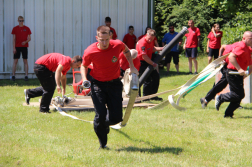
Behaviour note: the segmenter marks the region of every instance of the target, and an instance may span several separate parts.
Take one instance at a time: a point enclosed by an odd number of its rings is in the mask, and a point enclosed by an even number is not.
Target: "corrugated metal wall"
[[[137,37],[143,34],[148,21],[148,0],[0,0],[0,79],[9,78],[12,69],[13,59],[13,44],[12,46],[13,37],[11,33],[13,27],[18,25],[17,19],[20,15],[24,17],[24,24],[31,29],[31,40],[29,43],[28,53],[29,73],[33,74],[33,64],[38,58],[47,53],[54,52],[58,52],[69,56],[82,55],[85,48],[95,41],[96,30],[99,25],[104,25],[105,16],[110,16],[112,20],[111,27],[115,28],[118,35],[118,39],[122,40],[124,36],[128,31],[128,26],[133,25],[135,28],[135,34]],[[20,58],[17,68],[17,74],[24,74],[24,68],[22,58]]]

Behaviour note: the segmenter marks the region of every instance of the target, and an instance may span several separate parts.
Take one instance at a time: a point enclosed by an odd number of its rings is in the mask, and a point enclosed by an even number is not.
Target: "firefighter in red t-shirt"
[[[141,64],[139,72],[141,76],[142,75],[148,66],[151,65],[155,68],[157,68],[158,65],[152,61],[152,53],[156,51],[160,51],[164,48],[162,47],[155,47],[153,41],[156,35],[156,34],[155,30],[151,29],[150,28],[147,32],[146,36],[145,36],[139,40],[136,46],[136,50],[138,51],[138,56],[140,60]],[[160,80],[158,71],[157,70],[153,70],[147,79],[144,81],[143,86],[143,95],[145,96],[157,93],[159,85],[159,80]],[[154,100],[158,100],[162,101],[162,98],[156,97],[151,98]]]
[[[112,32],[113,32],[112,37],[113,40],[117,39],[117,35],[115,29],[109,26],[111,26],[111,18],[110,17],[106,17],[105,20],[105,25],[109,27]]]
[[[222,94],[216,98],[216,103],[215,107],[218,112],[219,108],[223,102],[230,102],[229,106],[226,109],[224,117],[229,117],[233,118],[234,112],[240,105],[241,100],[243,99],[245,95],[243,85],[244,85],[243,81],[245,77],[247,77],[246,73],[244,72],[246,71],[248,66],[249,66],[249,75],[251,74],[252,70],[251,55],[252,37],[252,32],[248,31],[246,31],[243,36],[243,37],[242,41],[238,43],[229,55],[228,58],[229,59],[227,67],[226,77],[230,88],[230,92],[223,94]],[[239,75],[232,75],[228,73],[232,71],[235,71],[239,73]]]
[[[124,36],[123,41],[127,46],[129,49],[135,49],[135,45],[137,41],[136,36],[134,34],[134,27],[133,26],[129,26],[129,33]]]
[[[40,109],[39,111],[43,113],[50,113],[49,110],[49,106],[55,90],[55,86],[57,89],[58,93],[62,93],[62,96],[64,96],[66,87],[66,75],[67,71],[71,68],[79,68],[82,62],[82,60],[81,56],[77,55],[72,58],[68,56],[65,56],[59,53],[49,53],[39,58],[35,63],[34,68],[34,72],[39,80],[41,84],[41,86],[33,89],[26,89],[24,90],[26,103],[29,105],[30,98],[34,98],[40,96],[42,96],[40,105]],[[63,90],[61,89],[60,84],[61,83]],[[54,71],[55,73],[55,78],[54,75]]]
[[[200,103],[201,101],[202,108],[205,108],[210,101],[220,92],[228,85],[228,82],[226,76],[228,60],[228,56],[227,58],[223,60],[226,62],[222,69],[221,70],[222,76],[218,83],[214,84],[213,88],[209,91],[205,97],[206,98],[200,98]],[[239,42],[236,42],[236,43],[229,45],[222,45],[220,49],[219,56],[225,55],[231,52],[236,46]]]
[[[221,42],[222,34],[224,34],[220,30],[219,24],[214,24],[214,26],[213,26],[211,31],[207,37],[208,38],[207,45],[208,60],[208,64],[210,64],[212,61],[212,57],[214,57],[214,60],[218,58],[219,54],[219,50],[221,46]]]
[[[13,34],[13,46],[14,60],[12,70],[12,80],[15,81],[15,76],[16,68],[18,61],[19,57],[20,59],[20,55],[22,52],[22,56],[24,64],[25,74],[25,81],[28,81],[28,64],[27,60],[28,56],[28,43],[31,39],[31,32],[29,28],[30,27],[25,26],[24,23],[24,18],[21,16],[19,16],[18,19],[19,25],[14,27],[11,34]]]
[[[194,22],[193,20],[189,20],[188,23],[189,29],[188,27],[188,32],[189,33],[185,34],[185,38],[186,36],[185,41],[183,47],[185,49],[186,53],[186,57],[188,57],[189,65],[189,73],[187,74],[192,74],[192,61],[194,62],[194,66],[195,70],[194,74],[198,74],[197,69],[198,71],[198,66],[196,58],[197,58],[198,51],[200,44],[200,32],[199,28],[195,27],[194,26]]]
[[[109,27],[105,26],[101,26],[97,28],[97,34],[96,38],[98,42],[92,44],[84,51],[83,58],[83,62],[81,66],[81,70],[82,78],[84,85],[88,82],[86,77],[88,65],[93,64],[93,68],[90,73],[92,77],[91,86],[91,98],[92,98],[95,110],[94,129],[99,140],[101,150],[102,149],[107,148],[107,135],[109,132],[109,126],[114,125],[122,121],[122,83],[120,79],[120,75],[119,54],[123,51],[129,63],[131,73],[139,74],[138,73],[137,69],[134,67],[130,52],[128,48],[124,43],[119,40],[110,40]]]

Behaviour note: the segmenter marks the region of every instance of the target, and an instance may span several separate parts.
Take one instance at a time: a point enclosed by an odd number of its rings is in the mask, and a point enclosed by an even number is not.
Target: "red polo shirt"
[[[123,39],[123,42],[127,45],[129,49],[135,49],[136,40],[136,36],[133,34],[134,35],[130,35],[129,33],[125,35]]]
[[[63,67],[62,74],[65,75],[66,75],[67,71],[70,70],[71,58],[69,56],[65,56],[59,53],[51,53],[47,54],[39,58],[35,63],[38,64],[46,66],[50,71],[55,72],[59,64],[61,64]]]
[[[117,37],[117,36],[116,32],[114,28],[110,27],[110,30],[114,31],[113,32],[112,40],[113,39],[114,41]]]
[[[242,41],[240,42],[238,42],[236,46],[233,50],[232,53],[233,53],[237,56],[236,58],[237,62],[239,65],[243,70],[247,70],[247,68],[250,64],[251,66],[251,51],[250,47],[246,46],[246,44]],[[227,67],[228,69],[237,70],[233,65],[233,64],[229,62]]]
[[[239,42],[238,42],[228,45],[225,46],[225,49],[222,55],[225,55],[231,52],[232,52],[232,51]],[[227,63],[229,62],[229,58],[227,57],[223,60]]]
[[[28,39],[28,35],[32,34],[31,33],[30,29],[28,28],[30,27],[25,26],[21,27],[18,25],[19,26],[15,26],[13,29],[11,34],[15,35],[16,39],[15,43],[15,47],[27,47],[30,45],[27,43],[24,45],[22,45],[22,42],[26,41]]]
[[[142,55],[145,55],[146,54],[151,60],[154,46],[154,42],[148,43],[145,38],[141,38],[138,42],[136,46],[136,50],[138,51],[138,56],[140,60],[140,61],[144,61],[144,58],[143,60]]]
[[[198,39],[197,37],[201,35],[200,32],[199,28],[195,27],[193,28],[188,28],[189,33],[185,34],[185,35],[187,38],[186,44],[186,48],[194,48],[198,46]]]
[[[102,50],[97,47],[98,42],[92,44],[84,51],[83,58],[83,64],[84,66],[88,66],[92,63],[93,64],[93,68],[90,73],[91,76],[95,79],[102,82],[107,81],[108,81],[119,78],[120,74],[119,56],[121,52],[125,50],[125,46],[123,42],[119,40],[110,40],[110,42],[109,46],[106,50]]]
[[[125,71],[125,70],[129,68],[129,64],[128,61],[122,51],[119,56],[119,61],[121,69]],[[141,66],[139,57],[136,57],[133,61],[134,66],[139,72],[140,66]]]
[[[214,36],[213,32],[210,32],[208,36],[206,37],[209,38],[209,47],[212,49],[220,49],[221,45],[221,43],[222,33],[223,35],[222,31],[217,32],[219,33],[215,33],[217,34],[215,35],[220,34],[221,36],[217,38],[217,37]]]

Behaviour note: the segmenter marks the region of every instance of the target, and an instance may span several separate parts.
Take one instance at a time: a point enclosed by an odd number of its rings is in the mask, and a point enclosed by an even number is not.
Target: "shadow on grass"
[[[171,153],[177,155],[179,155],[183,150],[182,148],[178,147],[162,147],[156,146],[152,144],[148,141],[134,139],[133,140],[130,136],[123,132],[119,130],[115,130],[115,131],[120,133],[126,137],[127,138],[135,142],[144,143],[151,146],[153,148],[144,148],[132,147],[132,146],[119,149],[115,150],[117,151],[121,151],[134,152],[140,152],[157,153],[161,153],[166,152]]]
[[[239,117],[236,118],[238,118],[251,119],[252,119],[252,116],[243,116]]]
[[[176,71],[169,71],[169,74],[166,74],[166,71],[162,71],[164,70],[160,71],[160,78],[174,76],[187,75],[188,75],[188,72],[179,72],[179,73],[178,75]],[[189,76],[195,76],[193,74]]]

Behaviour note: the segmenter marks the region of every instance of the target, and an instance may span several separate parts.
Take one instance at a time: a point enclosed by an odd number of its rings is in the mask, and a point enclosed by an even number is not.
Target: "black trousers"
[[[231,75],[230,76],[229,71],[234,71],[229,69],[226,72],[226,78],[230,87],[230,92],[223,94],[221,94],[219,98],[220,100],[220,102],[230,102],[230,103],[225,112],[225,115],[228,116],[233,116],[234,111],[240,106],[240,104],[241,100],[245,97],[243,80],[243,76],[237,75]]]
[[[27,91],[28,97],[32,98],[40,96],[42,96],[41,102],[40,105],[40,111],[49,111],[49,106],[54,93],[56,87],[56,83],[54,73],[44,66],[43,65],[35,64],[34,67],[34,71],[41,84],[41,86],[33,89],[28,89]]]
[[[93,79],[91,83],[91,91],[92,95],[91,95],[95,109],[94,128],[96,134],[99,140],[101,148],[102,147],[104,147],[107,143],[107,135],[109,132],[109,127],[110,125],[114,125],[122,121],[122,90],[123,86],[121,81],[118,79],[106,82],[103,82]]]
[[[228,82],[226,76],[227,69],[227,65],[225,65],[221,70],[222,76],[220,80],[219,80],[217,84],[216,83],[210,91],[209,91],[205,97],[206,101],[209,102],[215,97],[217,93],[221,92],[228,84]]]
[[[153,70],[147,79],[144,81],[143,86],[143,96],[145,96],[157,93],[158,91],[160,79],[159,72],[158,74],[157,70]],[[141,64],[139,72],[139,76],[140,76],[144,73],[145,69],[150,65],[147,62],[143,61],[141,61]],[[140,92],[139,90],[139,95],[141,95]]]

